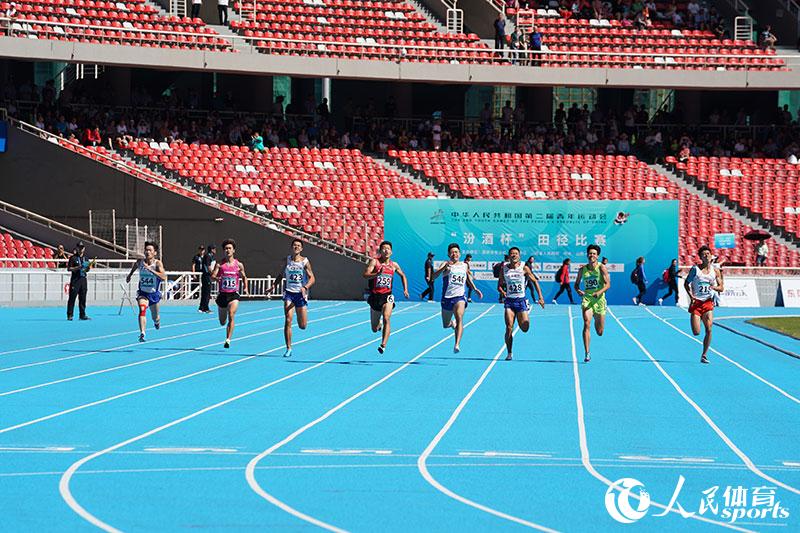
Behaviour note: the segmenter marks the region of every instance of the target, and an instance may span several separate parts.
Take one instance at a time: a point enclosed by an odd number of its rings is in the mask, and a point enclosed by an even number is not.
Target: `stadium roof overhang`
[[[800,89],[800,67],[787,71],[753,71],[745,70],[711,71],[664,69],[555,68],[462,64],[442,64],[327,58],[240,52],[236,53],[168,49],[5,37],[0,37],[0,57],[38,61],[53,61],[160,69],[262,75],[285,75],[299,77],[323,77],[370,80],[390,80],[431,83],[536,86],[645,87],[683,89],[765,89]]]

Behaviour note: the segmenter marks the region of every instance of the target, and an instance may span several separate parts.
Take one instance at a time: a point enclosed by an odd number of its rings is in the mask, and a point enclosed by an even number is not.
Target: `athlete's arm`
[[[477,293],[480,299],[482,299],[483,295],[482,291],[480,291],[477,287],[474,282],[473,277],[468,264],[467,265],[467,283],[470,288],[475,292]]]
[[[376,260],[372,258],[367,265],[362,275],[364,278],[369,279],[376,278],[379,272],[375,271]]]
[[[219,273],[219,269],[220,269],[219,263],[216,263],[211,273],[211,278],[216,281]]]
[[[155,270],[151,269],[157,277],[159,277],[163,281],[167,282],[167,276],[165,268],[163,264],[160,260],[156,260],[155,266]]]
[[[595,297],[601,295],[608,291],[610,287],[610,276],[607,269],[605,265],[599,264],[600,271],[604,281],[604,287],[598,291],[594,293]]]
[[[544,309],[545,303],[543,297],[543,293],[540,286],[538,279],[532,272],[529,267],[525,266],[524,270],[526,277],[532,282],[538,297],[537,303]]]
[[[404,273],[399,264],[394,263],[395,270],[400,277],[403,287],[403,291],[405,299],[409,298],[407,279]]]
[[[305,268],[307,275],[307,281],[305,285],[301,289],[305,297],[309,288],[315,283],[315,277],[313,273],[311,265],[310,260],[307,260]]]
[[[133,264],[126,278],[126,283],[130,283],[132,275],[138,267],[141,260],[136,260]]]
[[[717,286],[713,287],[712,288],[712,289],[718,291],[716,292],[722,293],[724,290],[724,281],[723,276],[721,272],[721,270],[716,270],[716,278]]]
[[[436,280],[449,266],[449,262],[445,262],[442,266],[431,275],[429,279],[432,281]]]
[[[691,281],[692,281],[695,275],[695,269],[691,268],[689,273],[686,277],[684,281],[684,287],[689,297],[690,301],[694,301],[695,297],[692,291],[691,285]]]
[[[500,295],[504,298],[506,297],[506,291],[502,288],[505,284],[503,268],[501,267],[499,271],[498,281],[497,285],[497,289]]]
[[[574,286],[575,289],[577,294],[582,297],[585,293],[582,289],[581,291],[580,284],[582,279],[584,268],[582,265],[579,269]]]
[[[243,263],[239,262],[239,271],[242,282],[242,291],[244,295],[249,295],[248,282]]]

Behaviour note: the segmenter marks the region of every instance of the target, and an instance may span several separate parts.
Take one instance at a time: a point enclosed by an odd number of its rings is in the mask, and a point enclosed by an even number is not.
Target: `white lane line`
[[[71,479],[81,466],[96,458],[180,424],[206,413],[289,380],[332,362],[365,347],[375,344],[375,339],[370,340],[315,364],[219,402],[155,428],[136,436],[89,455],[72,464],[64,473],[59,482],[59,491],[63,499],[75,513],[93,525],[108,532],[118,532],[119,530],[97,518],[80,505],[71,493],[70,486]],[[436,313],[395,331],[397,333],[439,316],[438,310]],[[369,319],[328,333],[329,334],[356,326],[368,323]],[[416,304],[404,310],[413,309],[421,304]],[[304,340],[309,342],[310,338]]]
[[[504,345],[496,354],[483,373],[453,412],[448,420],[418,458],[417,463],[418,470],[424,479],[436,489],[449,497],[466,505],[495,516],[527,527],[542,531],[551,532],[556,531],[546,527],[503,512],[474,501],[458,494],[443,485],[433,477],[428,468],[427,462],[433,451],[455,422],[466,405],[482,384],[506,349]],[[519,330],[518,326],[511,335],[515,335]]]
[[[143,473],[172,473],[222,471],[230,471],[241,472],[245,471],[245,466],[232,466],[228,467],[170,467],[126,469],[80,470],[75,475]],[[574,463],[469,463],[457,462],[459,463],[433,463],[429,465],[436,468],[463,469],[506,468],[510,469],[519,468],[533,468],[537,469],[546,468],[584,468],[580,462]],[[285,465],[263,465],[258,467],[257,471],[280,470],[350,469],[412,468],[417,469],[417,463],[352,464]],[[0,478],[53,476],[62,476],[64,471],[41,471],[39,472],[18,472],[0,473]],[[734,467],[711,467],[688,465],[683,468],[690,470],[733,471],[746,471],[745,467],[739,464]],[[637,468],[675,470],[675,466],[661,465],[636,465]],[[792,471],[791,468],[774,467],[775,470]]]
[[[800,318],[800,315],[783,315],[779,314],[773,315],[768,314],[766,315],[744,315],[724,316],[716,317],[715,315],[715,320],[743,319],[764,318]]]
[[[784,461],[782,464],[785,466],[794,467],[800,467],[800,462],[788,461]]]
[[[104,404],[112,401],[181,381],[210,372],[248,361],[258,356],[278,351],[280,346],[253,356],[243,357],[237,360],[174,378],[151,385],[129,391],[64,410],[8,427],[0,429],[1,434],[39,423],[98,405]],[[296,342],[298,344],[340,332],[370,322],[363,321]],[[319,322],[338,318],[347,313],[337,315],[314,320],[308,323]],[[244,337],[240,337],[238,340],[265,334],[258,333]],[[206,347],[219,344],[215,343]]]
[[[234,453],[240,451],[235,448],[210,448],[188,447],[148,447],[143,450],[147,452],[167,454],[186,454],[209,453]]]
[[[368,393],[404,370],[425,355],[454,336],[451,333],[427,348],[402,365],[375,382],[338,404],[319,417],[299,428],[285,438],[271,446],[253,458],[247,465],[245,471],[245,476],[248,484],[253,491],[266,500],[292,516],[326,530],[338,533],[342,533],[346,531],[302,512],[287,504],[266,491],[258,482],[255,477],[255,470],[259,462],[266,457],[295,439],[309,429],[324,421],[337,412],[360,397]],[[492,305],[477,317],[464,325],[465,329],[491,311],[495,307]]]
[[[581,453],[581,461],[585,469],[594,477],[609,487],[616,486],[613,482],[598,472],[593,466],[590,458],[585,424],[584,411],[576,351],[576,347],[572,312],[571,308],[568,307],[573,373],[577,411],[577,421],[579,432],[579,441]],[[729,524],[712,520],[698,515],[692,515],[691,519],[713,524],[733,530],[750,533],[755,533],[748,530]],[[667,510],[666,506],[651,499],[651,505],[660,509]],[[678,510],[671,508],[671,512],[680,515]],[[637,495],[630,493],[631,496],[638,499]]]
[[[750,375],[773,389],[782,395],[795,403],[800,404],[800,399],[794,396],[737,362],[717,350],[713,348],[710,348],[711,351]],[[656,318],[688,338],[702,345],[702,341],[689,334],[672,324],[663,319],[645,307],[646,311]]]
[[[341,450],[325,449],[301,449],[301,454],[320,455],[324,456],[329,455],[391,455],[393,450],[354,449],[345,449]]]
[[[676,457],[660,457],[642,456],[620,455],[618,459],[633,461],[658,461],[665,462],[688,463],[713,463],[715,460],[708,458]]]
[[[481,452],[471,452],[463,451],[458,453],[459,456],[472,457],[486,457],[515,458],[552,458],[551,454],[530,453],[510,452],[487,451]]]
[[[75,447],[63,446],[34,446],[30,447],[0,447],[0,452],[69,452],[77,450]]]
[[[28,391],[77,380],[89,377],[162,360],[173,358],[213,346],[218,345],[219,341],[202,346],[186,350],[182,350],[151,358],[132,362],[82,374],[29,386],[4,392],[0,392],[0,397],[8,396]],[[236,338],[233,340],[238,341],[283,330],[283,326],[280,327]],[[362,311],[359,309],[355,309],[350,311],[329,317],[327,319],[335,318]],[[272,320],[284,317],[283,315],[265,319],[236,325],[243,326],[250,323]],[[219,327],[214,329],[219,331]],[[193,334],[185,334],[184,336]]]
[[[85,357],[96,354],[103,353],[103,354],[126,348],[142,346],[138,341],[136,342],[109,348],[91,351],[73,355],[56,358],[48,360],[18,365],[10,367],[0,368],[0,373],[32,367],[44,365],[62,361]],[[188,332],[183,334],[154,339],[147,342],[148,345],[184,337],[196,335],[219,330],[219,325],[211,328]],[[283,312],[273,317],[245,322],[238,324],[242,326],[250,324],[275,320],[283,318]]]
[[[620,322],[610,309],[608,311],[626,333],[637,345],[640,349],[651,361],[660,372],[669,382],[687,403],[692,406],[695,410],[729,448],[738,456],[751,472],[764,479],[793,493],[800,495],[800,490],[784,483],[766,474],[758,468],[748,456],[732,442],[732,441],[722,430],[694,400],[688,396],[673,378],[663,368],[658,362],[633,334]]]
[[[0,352],[0,356],[13,354],[66,345],[82,342],[111,338],[124,335],[131,335],[139,332],[139,329],[128,331],[98,336],[89,337],[30,347],[11,350]],[[163,325],[162,329],[166,329],[213,320],[209,317],[201,319],[172,324]],[[270,308],[265,309],[261,309],[244,313],[240,316],[258,313],[262,313],[276,309],[282,310],[281,307]]]

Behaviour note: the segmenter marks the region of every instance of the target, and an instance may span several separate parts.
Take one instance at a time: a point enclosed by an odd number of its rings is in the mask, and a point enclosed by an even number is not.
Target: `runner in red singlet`
[[[370,260],[362,276],[369,280],[369,295],[368,300],[371,310],[371,326],[374,333],[382,329],[382,344],[377,348],[380,354],[384,354],[390,333],[390,317],[395,306],[393,293],[393,279],[395,272],[400,276],[403,286],[403,293],[406,299],[409,297],[407,279],[399,265],[391,260],[392,250],[392,243],[384,240],[379,246],[379,256],[375,259]]]

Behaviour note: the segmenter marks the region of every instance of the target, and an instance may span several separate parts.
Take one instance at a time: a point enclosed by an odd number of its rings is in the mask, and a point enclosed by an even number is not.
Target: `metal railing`
[[[743,70],[771,68],[784,68],[800,63],[800,55],[757,54],[738,54],[719,52],[700,53],[664,52],[606,52],[582,50],[534,50],[495,50],[476,43],[471,46],[455,46],[403,45],[372,42],[334,42],[330,40],[259,37],[255,35],[243,35],[222,36],[214,34],[89,25],[0,17],[0,33],[30,38],[84,38],[98,43],[171,46],[190,46],[196,49],[212,48],[206,52],[215,50],[233,52],[249,49],[250,53],[262,52],[277,55],[291,54],[304,56],[403,62],[418,61],[459,64],[463,63],[525,67],[530,66],[566,66],[612,68],[624,66],[638,68],[708,68],[720,70]],[[726,50],[720,42],[709,40],[708,47]],[[755,58],[765,60],[764,64],[749,64]],[[234,51],[233,42],[242,43]],[[648,32],[643,31],[641,36],[646,37]]]
[[[43,216],[0,200],[0,210],[19,216],[50,228],[67,234],[78,239],[103,247],[120,254],[126,254],[130,252],[123,247],[110,242]],[[32,128],[40,134],[44,134],[51,136],[49,133],[11,118],[12,123],[16,125],[23,124]]]
[[[23,131],[42,137],[79,154],[91,154],[92,158],[112,168],[182,195],[201,202],[209,206],[250,221],[273,230],[281,232],[294,238],[299,238],[314,245],[364,261],[368,259],[368,255],[363,252],[355,250],[283,223],[275,219],[264,215],[255,210],[251,211],[234,206],[231,199],[225,200],[218,199],[143,167],[115,159],[109,155],[57,136],[27,123],[15,119],[11,119],[13,123]],[[104,241],[106,247],[115,247],[112,243]],[[93,243],[99,239],[91,237]],[[126,251],[135,255],[136,251]],[[124,247],[120,253],[126,253]],[[123,248],[117,245],[115,249]]]
[[[62,270],[33,268],[0,268],[0,303],[25,303],[56,304],[66,302],[69,295],[70,274]],[[87,299],[92,302],[129,304],[133,306],[138,286],[138,274],[134,274],[129,282],[126,280],[129,268],[111,268],[103,271],[92,270],[87,277]],[[167,281],[162,284],[162,299],[168,301],[185,302],[200,299],[201,283],[201,274],[187,271],[167,271]],[[275,278],[271,276],[248,279],[248,294],[241,294],[242,299],[258,299],[282,297],[285,281],[275,285]],[[217,296],[217,283],[212,281],[211,288],[211,297]]]

